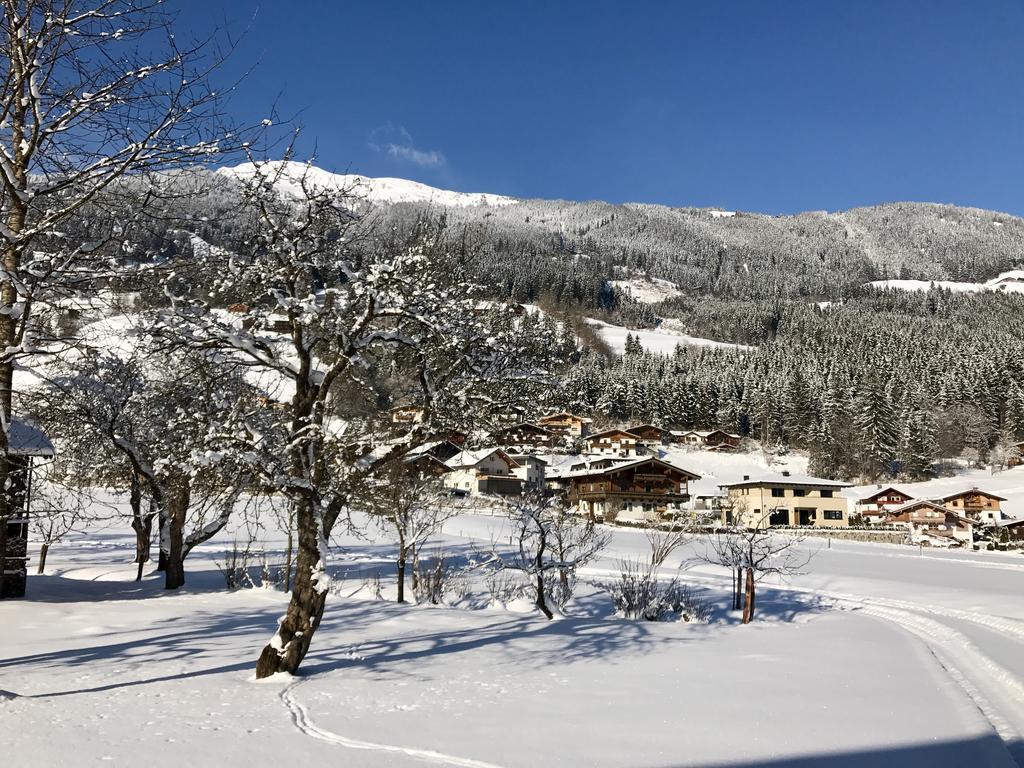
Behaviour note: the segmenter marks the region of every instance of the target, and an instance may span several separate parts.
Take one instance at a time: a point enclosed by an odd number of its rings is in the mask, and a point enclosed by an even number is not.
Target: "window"
[[[823,498],[833,498],[833,490],[829,489],[822,489],[820,492],[820,496]],[[826,518],[829,519],[831,518]]]
[[[772,488],[771,493],[772,497],[780,498],[785,496],[785,490],[782,488]]]
[[[825,510],[823,514],[825,520],[842,520],[843,516],[841,511]]]
[[[651,493],[652,489],[652,485],[648,482],[649,483],[645,483],[644,489],[646,494],[647,493]]]
[[[796,488],[798,489],[794,489],[794,496],[799,497],[804,497],[806,494],[806,490],[802,488]]]

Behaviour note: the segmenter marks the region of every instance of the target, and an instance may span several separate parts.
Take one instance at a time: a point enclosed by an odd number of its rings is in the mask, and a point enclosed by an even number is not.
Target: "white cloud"
[[[403,127],[390,122],[371,131],[368,138],[368,146],[374,151],[384,153],[397,160],[411,163],[419,167],[430,168],[437,168],[446,165],[447,160],[442,152],[438,150],[426,150],[417,148],[409,131]]]

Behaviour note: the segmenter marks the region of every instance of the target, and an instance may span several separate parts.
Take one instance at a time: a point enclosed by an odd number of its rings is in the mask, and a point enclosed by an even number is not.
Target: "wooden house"
[[[9,486],[7,493],[8,516],[0,521],[0,598],[20,597],[25,596],[27,581],[29,521],[31,513],[32,469],[35,458],[52,458],[55,454],[53,445],[47,436],[37,427],[14,417],[9,427],[8,446]]]
[[[664,444],[668,442],[670,437],[669,431],[652,424],[641,424],[634,426],[628,427],[626,431],[638,437],[644,444],[652,447]]]
[[[1006,501],[1003,497],[979,489],[975,487],[944,496],[934,501],[944,507],[971,519],[984,526],[995,526],[1009,517],[1001,511],[1001,502]]]
[[[669,442],[695,447],[703,447],[714,450],[723,451],[734,450],[738,448],[741,440],[741,436],[719,429],[713,430],[678,430],[670,431],[668,438]]]
[[[586,437],[583,441],[583,453],[590,455],[621,457],[637,457],[638,451],[642,449],[640,440],[637,435],[622,429],[609,429]]]
[[[779,526],[843,527],[849,526],[847,500],[840,492],[851,484],[816,477],[793,475],[785,470],[781,473],[767,473],[758,477],[744,476],[742,481],[719,485],[727,494],[722,503],[723,523],[752,529]]]
[[[868,523],[877,523],[882,521],[888,512],[913,500],[912,496],[892,486],[888,486],[879,489],[866,496],[857,499],[855,503],[855,512],[863,517]]]
[[[698,475],[652,456],[626,462],[610,462],[602,467],[589,467],[569,474],[569,503],[582,514],[586,514],[593,519],[609,521],[648,522],[674,518],[682,512],[682,507],[689,499],[689,481],[700,479]]]
[[[490,442],[514,452],[528,452],[532,449],[549,449],[555,447],[560,441],[559,435],[537,424],[529,422],[522,422],[493,432],[490,436]]]
[[[550,431],[558,433],[575,440],[588,435],[592,419],[576,415],[567,411],[563,411],[539,418],[536,423]]]
[[[422,407],[411,405],[393,407],[389,412],[391,423],[397,425],[409,425],[418,424],[423,421],[424,411]]]
[[[930,539],[940,541],[944,539],[970,545],[974,540],[973,530],[974,524],[972,520],[936,503],[925,500],[912,500],[887,512],[885,519],[886,523],[908,528],[914,537],[924,537],[925,542]]]
[[[999,526],[1000,530],[1005,531],[1008,539],[1012,541],[1024,541],[1024,518],[1003,523]]]
[[[1024,441],[1013,444],[1013,449],[1007,459],[1006,464],[1008,468],[1016,467],[1024,463]]]

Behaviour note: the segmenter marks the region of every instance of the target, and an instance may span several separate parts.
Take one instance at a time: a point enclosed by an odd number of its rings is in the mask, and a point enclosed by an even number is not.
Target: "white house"
[[[514,473],[520,466],[513,458],[499,448],[486,448],[472,451],[464,450],[444,462],[450,470],[444,477],[444,486],[457,493],[474,495],[479,494],[515,495],[521,494],[523,487],[523,480]]]

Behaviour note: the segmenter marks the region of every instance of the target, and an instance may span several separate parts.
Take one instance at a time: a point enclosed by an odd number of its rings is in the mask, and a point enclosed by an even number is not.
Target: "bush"
[[[710,620],[711,610],[707,603],[697,596],[674,576],[671,580],[663,581],[658,578],[657,568],[646,563],[628,560],[620,562],[620,574],[618,580],[599,583],[600,588],[609,594],[618,613],[626,619],[652,621],[671,621],[678,620],[706,623]]]

